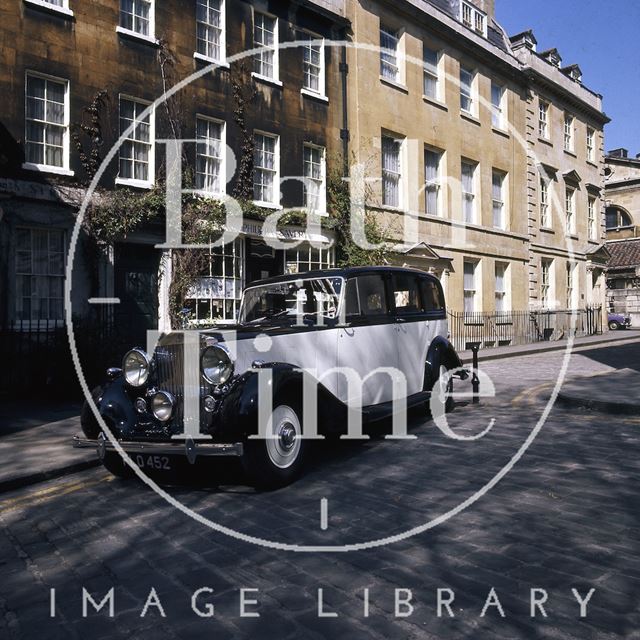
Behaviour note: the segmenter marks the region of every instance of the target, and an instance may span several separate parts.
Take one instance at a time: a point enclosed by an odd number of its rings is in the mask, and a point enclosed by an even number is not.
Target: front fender
[[[259,371],[270,369],[272,379],[272,395],[274,406],[278,402],[290,402],[297,410],[302,410],[303,398],[303,372],[295,366],[285,363],[270,363],[246,372],[237,379],[230,390],[221,401],[219,408],[215,414],[212,427],[216,440],[225,441],[234,441],[239,437],[245,437],[258,433],[258,406]],[[316,382],[319,408],[318,423],[319,429],[336,422],[340,424],[338,418],[346,411],[340,402],[322,385]]]
[[[121,377],[93,390],[92,396],[100,414],[106,422],[109,427],[115,429],[117,437],[125,436],[133,431],[137,422],[137,416],[132,401],[126,390],[124,379]],[[88,437],[95,438],[99,435],[101,428],[86,400],[81,415],[81,423],[83,431]]]

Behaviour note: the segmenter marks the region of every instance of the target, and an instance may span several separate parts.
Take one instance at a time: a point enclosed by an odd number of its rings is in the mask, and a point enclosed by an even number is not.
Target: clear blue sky
[[[640,152],[640,0],[496,0],[496,18],[510,36],[531,28],[536,36],[539,51],[555,47],[562,57],[564,65],[576,63],[582,68],[584,85],[603,95],[605,112],[613,121],[605,128],[605,151],[620,147],[628,148],[632,157]]]

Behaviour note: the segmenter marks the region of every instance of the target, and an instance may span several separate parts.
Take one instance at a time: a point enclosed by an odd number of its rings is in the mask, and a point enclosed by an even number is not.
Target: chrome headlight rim
[[[235,364],[227,347],[220,343],[208,346],[203,351],[200,358],[201,373],[206,382],[215,386],[219,386],[228,382],[233,376],[235,368]],[[226,359],[227,363],[224,368],[222,375],[216,378],[207,373],[207,369],[205,366],[205,361],[206,355],[211,351],[221,351],[224,357],[219,360]]]
[[[151,368],[151,359],[145,351],[139,348],[135,348],[128,351],[123,358],[122,363],[122,372],[126,382],[132,387],[137,388],[145,386],[149,379]],[[129,371],[127,367],[127,359],[134,354],[142,359],[144,363],[144,370],[145,372],[143,376],[138,375],[137,381],[133,382],[129,376]]]
[[[159,421],[165,423],[170,421],[173,416],[176,404],[176,399],[170,392],[161,390],[154,394],[151,399],[151,410],[154,417]],[[160,408],[155,405],[158,400],[159,400],[166,404]],[[168,413],[162,414],[160,412],[161,410],[165,410],[168,404]]]

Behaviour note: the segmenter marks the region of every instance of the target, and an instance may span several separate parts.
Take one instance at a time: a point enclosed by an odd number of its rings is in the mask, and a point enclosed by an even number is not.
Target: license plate
[[[135,457],[135,461],[138,466],[143,469],[156,470],[171,470],[171,466],[169,457],[157,455],[137,454]]]

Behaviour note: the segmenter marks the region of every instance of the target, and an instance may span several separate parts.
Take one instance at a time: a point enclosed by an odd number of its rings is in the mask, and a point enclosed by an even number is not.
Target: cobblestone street
[[[139,482],[115,480],[100,468],[4,495],[0,508],[2,569],[0,635],[11,638],[184,638],[193,637],[310,638],[469,637],[632,638],[639,625],[640,562],[637,545],[638,508],[638,420],[557,406],[521,460],[492,490],[460,513],[430,529],[394,544],[350,552],[299,553],[257,546],[209,528],[187,517]],[[564,357],[559,353],[488,362],[483,368],[495,382],[497,395],[476,405],[460,400],[448,423],[457,434],[479,433],[492,417],[497,421],[492,431],[479,441],[452,441],[421,415],[412,416],[410,433],[418,439],[398,442],[375,437],[364,443],[320,446],[307,473],[297,484],[274,493],[254,493],[232,465],[191,479],[191,484],[169,488],[168,493],[197,513],[242,534],[287,545],[353,545],[397,535],[438,518],[472,496],[500,471],[527,439],[540,416]],[[640,347],[636,344],[587,350],[572,355],[568,375],[587,375],[638,364]],[[109,618],[108,601],[99,613],[90,605],[83,619],[83,586],[98,604],[113,587],[113,618]],[[320,499],[328,500],[328,529],[320,528]],[[544,601],[531,618],[531,598]],[[51,617],[50,589],[55,589],[55,617]],[[241,605],[248,613],[259,612],[261,617],[240,617]],[[580,602],[593,590],[582,618]]]

